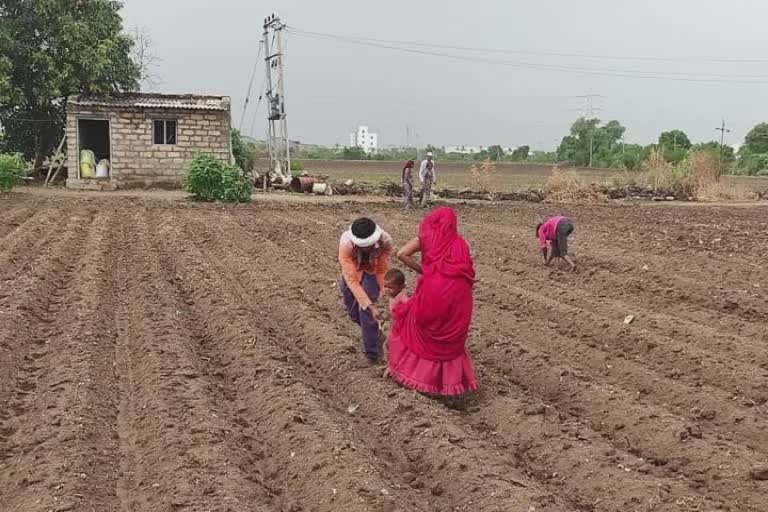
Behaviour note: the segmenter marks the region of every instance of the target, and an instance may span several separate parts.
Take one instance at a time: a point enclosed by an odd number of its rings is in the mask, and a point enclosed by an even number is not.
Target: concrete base
[[[70,179],[72,178],[66,180],[66,187],[71,190],[92,191],[112,191],[117,190],[118,186],[116,181],[109,179]]]

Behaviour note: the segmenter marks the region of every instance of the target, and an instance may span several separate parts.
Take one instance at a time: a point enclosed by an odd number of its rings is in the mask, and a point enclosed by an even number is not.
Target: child
[[[390,316],[397,305],[408,301],[408,297],[405,291],[405,276],[401,270],[392,268],[386,273],[384,279],[384,287],[386,295],[390,298],[389,308]]]
[[[391,269],[385,274],[384,281],[384,292],[390,298],[389,306],[390,320],[392,324],[390,327],[389,339],[396,335],[397,328],[394,324],[394,311],[396,307],[407,302],[409,298],[405,290],[406,281],[403,272],[398,269]],[[385,370],[384,374],[385,378],[388,374],[388,370]]]
[[[539,223],[536,228],[536,236],[538,240],[540,248],[543,254],[545,266],[549,266],[553,259],[558,258],[563,258],[570,266],[570,272],[576,271],[576,261],[568,252],[568,237],[574,232],[574,227],[571,220],[562,216],[555,216],[547,219],[542,223]]]

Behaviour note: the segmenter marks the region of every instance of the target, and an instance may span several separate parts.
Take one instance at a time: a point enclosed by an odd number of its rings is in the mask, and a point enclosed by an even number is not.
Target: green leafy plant
[[[250,182],[239,168],[235,166],[223,166],[221,173],[221,191],[218,199],[224,202],[233,203],[245,203],[250,201],[251,195],[251,186]]]
[[[20,181],[23,168],[23,163],[18,155],[0,154],[0,192],[7,192],[13,189]]]
[[[185,164],[184,190],[200,201],[246,202],[250,201],[251,186],[248,179],[238,167],[224,164],[209,154],[199,154]]]
[[[303,162],[295,160],[292,160],[290,164],[290,170],[293,171],[304,171],[305,169]]]

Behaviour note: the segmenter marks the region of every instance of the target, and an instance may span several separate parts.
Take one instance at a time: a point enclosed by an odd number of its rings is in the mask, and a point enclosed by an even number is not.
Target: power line
[[[259,108],[262,102],[264,96],[264,92],[266,84],[266,75],[263,80],[256,106],[254,110],[254,115],[250,132],[251,137],[255,137],[255,127],[257,122],[258,116]]]
[[[667,72],[594,68],[581,68],[572,66],[551,64],[540,64],[525,62],[511,61],[433,51],[376,43],[364,40],[330,34],[309,33],[292,29],[291,33],[296,36],[317,39],[334,40],[364,46],[386,49],[407,53],[446,58],[477,63],[483,63],[509,67],[580,74],[622,78],[667,80],[672,81],[708,83],[720,83],[765,85],[768,81],[768,76],[762,75],[724,75],[700,73],[696,75],[680,72]]]
[[[242,132],[242,128],[249,104],[250,98],[258,67],[261,63],[260,58],[263,47],[263,41],[260,41],[256,59],[249,83],[241,117],[239,127],[239,131]]]
[[[759,63],[768,63],[768,58],[726,58],[695,56],[683,57],[627,56],[590,54],[520,50],[495,48],[471,47],[412,41],[371,38],[359,36],[346,36],[350,38],[375,43],[417,46],[432,48],[457,50],[471,52],[526,55],[541,57],[552,57],[575,58],[599,60],[638,61],[668,62],[672,63],[687,62],[719,63],[728,64]],[[333,34],[300,30],[289,26],[292,31],[317,36],[336,36]]]

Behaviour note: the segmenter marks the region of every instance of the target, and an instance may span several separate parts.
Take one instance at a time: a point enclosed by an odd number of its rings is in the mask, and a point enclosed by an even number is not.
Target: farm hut
[[[217,96],[173,95],[136,93],[111,96],[73,96],[68,99],[66,120],[68,188],[84,190],[114,190],[121,187],[165,186],[180,187],[185,162],[198,153],[208,153],[227,163],[232,162],[230,98]]]

